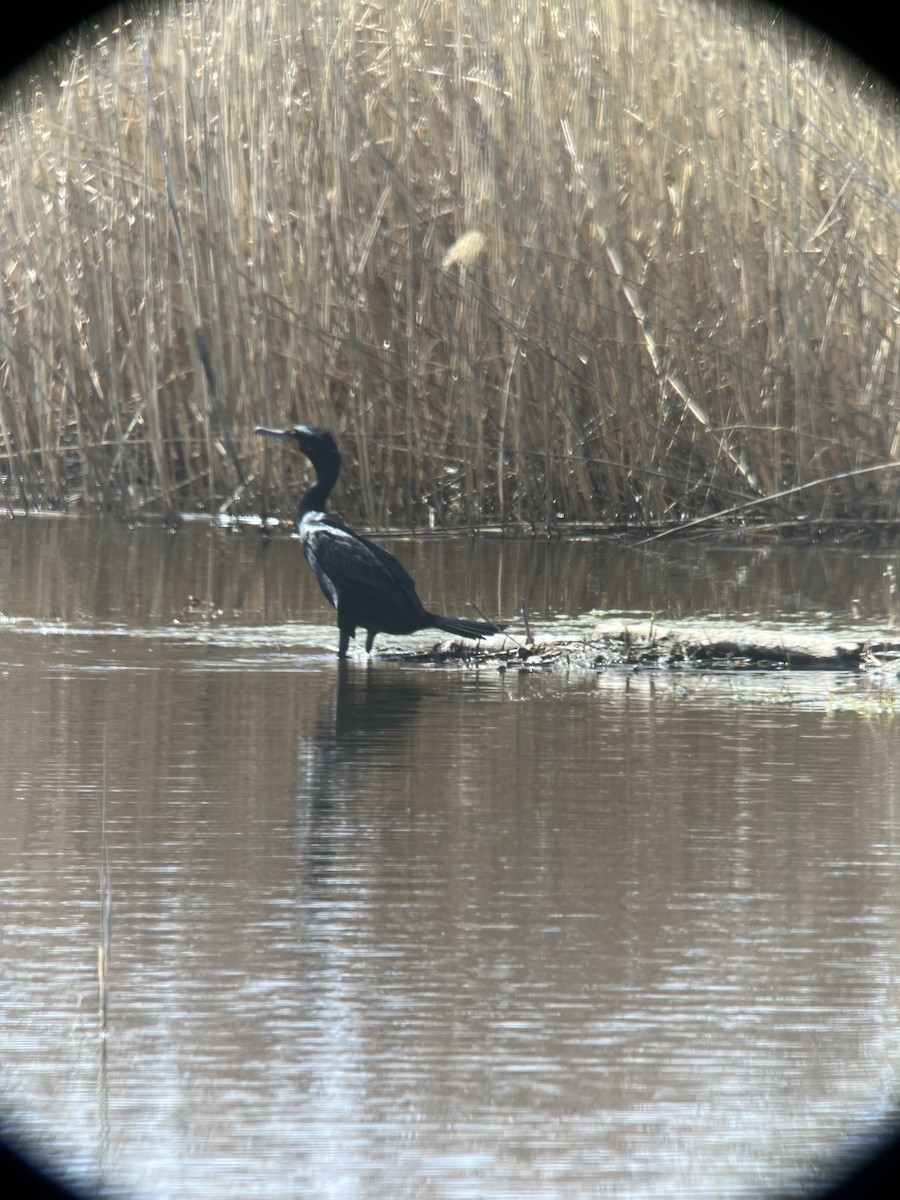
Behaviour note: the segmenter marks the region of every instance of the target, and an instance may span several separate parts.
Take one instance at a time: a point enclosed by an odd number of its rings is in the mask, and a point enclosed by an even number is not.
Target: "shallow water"
[[[204,529],[127,531],[113,524],[32,520],[0,525],[0,772],[4,819],[0,848],[0,1100],[25,1136],[79,1180],[132,1196],[756,1196],[805,1191],[892,1108],[900,1065],[900,773],[893,679],[829,675],[464,670],[354,657],[342,670],[333,658],[337,632],[293,541]],[[593,609],[670,617],[719,614],[831,628],[897,629],[896,554],[888,551],[560,543],[421,540],[397,545],[431,607],[462,615],[469,597],[489,616],[515,621],[524,597],[537,627],[552,629]],[[104,808],[112,908],[106,1029],[97,1008]]]

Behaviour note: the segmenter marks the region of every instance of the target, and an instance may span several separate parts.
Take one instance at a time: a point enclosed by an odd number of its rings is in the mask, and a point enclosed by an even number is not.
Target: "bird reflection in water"
[[[334,858],[345,834],[360,837],[360,815],[358,807],[368,793],[389,790],[403,796],[406,790],[404,777],[408,775],[416,736],[419,710],[423,703],[441,694],[426,672],[411,668],[359,669],[340,663],[336,688],[322,692],[326,699],[311,731],[300,739],[297,752],[297,789],[298,813],[303,827],[299,832],[304,852],[319,871]],[[382,778],[385,774],[392,777],[388,784]]]

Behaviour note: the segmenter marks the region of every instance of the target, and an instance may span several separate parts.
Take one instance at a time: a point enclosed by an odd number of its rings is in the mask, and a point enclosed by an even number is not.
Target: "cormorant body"
[[[325,512],[325,503],[340,473],[340,453],[330,431],[300,424],[281,430],[257,427],[255,433],[294,444],[313,465],[317,478],[301,498],[296,523],[303,552],[325,596],[336,610],[339,633],[339,658],[344,658],[358,627],[366,630],[366,652],[370,652],[377,633],[404,635],[431,627],[458,636],[477,639],[500,632],[502,628],[488,622],[444,617],[427,611],[418,598],[412,578],[392,554]]]

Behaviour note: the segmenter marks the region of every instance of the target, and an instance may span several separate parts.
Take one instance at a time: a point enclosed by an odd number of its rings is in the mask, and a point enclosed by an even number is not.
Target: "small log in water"
[[[749,668],[772,666],[799,669],[855,669],[861,665],[869,652],[870,640],[847,633],[825,632],[806,629],[796,630],[787,626],[775,627],[718,623],[677,623],[667,627],[646,622],[633,624],[606,620],[598,625],[597,635],[629,644],[632,653],[648,656],[652,660],[689,665]],[[900,648],[900,638],[891,647]]]

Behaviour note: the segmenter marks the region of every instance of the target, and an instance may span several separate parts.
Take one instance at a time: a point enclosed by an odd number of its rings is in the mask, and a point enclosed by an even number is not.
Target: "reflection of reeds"
[[[224,6],[173,8],[139,32],[129,20],[55,58],[0,118],[0,481],[8,504],[169,511],[257,504],[261,496],[286,509],[290,467],[265,460],[252,426],[300,418],[336,428],[354,464],[339,502],[348,515],[371,525],[679,521],[779,493],[765,516],[898,516],[894,472],[859,472],[900,456],[900,365],[894,332],[898,301],[900,139],[891,105],[787,29],[736,23],[722,9],[611,0],[578,16],[544,1],[446,6],[333,0],[288,12],[280,0],[260,0],[239,18]],[[788,491],[831,476],[831,487]]]

